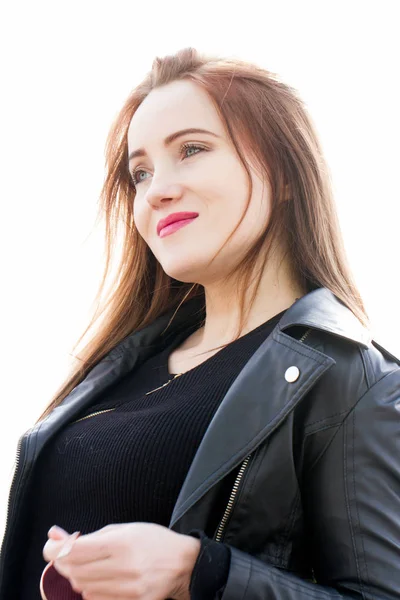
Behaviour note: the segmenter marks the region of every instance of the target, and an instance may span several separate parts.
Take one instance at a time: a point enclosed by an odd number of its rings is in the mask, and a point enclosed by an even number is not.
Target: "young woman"
[[[165,599],[284,600],[350,598],[399,599],[400,587],[400,362],[371,339],[364,307],[347,265],[326,166],[314,127],[297,93],[269,72],[245,62],[205,57],[187,48],[174,55],[155,60],[151,72],[129,97],[109,135],[108,168],[101,208],[106,217],[108,249],[106,275],[115,241],[123,239],[121,261],[100,325],[80,355],[77,365],[37,424],[21,438],[1,559],[0,599],[38,600],[43,569],[43,593],[46,598],[124,599],[161,600]]]

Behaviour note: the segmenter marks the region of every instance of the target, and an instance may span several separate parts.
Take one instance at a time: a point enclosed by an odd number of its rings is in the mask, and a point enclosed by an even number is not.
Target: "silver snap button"
[[[292,366],[287,369],[285,373],[285,377],[286,381],[291,383],[296,381],[298,378],[300,374],[298,367],[294,366]]]

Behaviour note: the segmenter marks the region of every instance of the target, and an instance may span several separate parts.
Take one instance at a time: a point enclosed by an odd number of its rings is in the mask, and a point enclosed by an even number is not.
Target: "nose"
[[[166,204],[181,199],[183,194],[183,186],[177,183],[164,183],[153,179],[152,183],[147,191],[146,198],[147,202],[155,209],[160,208]]]

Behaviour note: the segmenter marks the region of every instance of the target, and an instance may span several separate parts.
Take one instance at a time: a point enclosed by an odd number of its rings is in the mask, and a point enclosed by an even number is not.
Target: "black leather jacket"
[[[170,528],[180,533],[206,528],[224,477],[241,465],[230,499],[215,535],[216,539],[231,546],[231,562],[228,580],[222,596],[223,600],[291,600],[353,598],[392,600],[400,598],[400,361],[374,342],[352,313],[328,289],[322,288],[305,295],[288,309],[274,330],[244,367],[224,398],[203,439],[182,488],[171,518]],[[10,507],[0,566],[0,600],[13,600],[22,553],[20,540],[25,526],[29,487],[36,460],[50,438],[82,410],[94,402],[98,394],[157,350],[160,337],[171,316],[165,315],[150,326],[129,336],[107,355],[50,415],[23,436],[20,442],[19,458],[10,495]],[[173,323],[177,333],[192,319],[193,301],[181,309]]]

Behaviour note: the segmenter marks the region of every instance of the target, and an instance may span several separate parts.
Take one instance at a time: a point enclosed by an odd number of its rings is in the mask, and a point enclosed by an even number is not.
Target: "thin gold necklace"
[[[146,393],[145,395],[149,395],[150,394],[167,386],[178,377],[179,377],[184,374],[183,373],[179,373],[175,375],[172,378],[162,385]]]
[[[103,413],[114,411],[117,407],[113,407],[113,408],[97,411],[79,419],[72,422],[75,423],[99,415]],[[148,392],[144,395],[148,395],[167,386],[168,385],[178,377],[180,377],[184,373],[180,373],[175,375],[163,385]]]

